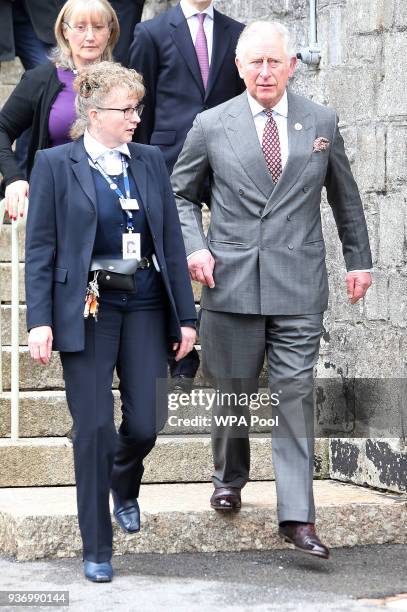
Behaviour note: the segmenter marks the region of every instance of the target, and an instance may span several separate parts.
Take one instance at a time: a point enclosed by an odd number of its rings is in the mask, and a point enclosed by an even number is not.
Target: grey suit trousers
[[[203,309],[200,332],[203,372],[220,394],[250,395],[257,392],[259,375],[266,355],[268,360],[268,374],[270,391],[278,394],[279,405],[273,408],[273,417],[278,415],[279,426],[273,429],[272,454],[276,481],[278,522],[288,521],[315,522],[313,491],[313,473],[314,453],[313,368],[318,358],[323,317],[323,313],[297,316],[270,316],[238,314],[213,311]],[[249,428],[250,419],[249,408],[228,402],[219,401],[214,407],[214,415],[234,414],[244,417],[249,426],[217,427],[212,418],[212,444],[214,460],[214,471],[213,480],[215,487],[228,486],[243,487],[249,479],[250,459]]]

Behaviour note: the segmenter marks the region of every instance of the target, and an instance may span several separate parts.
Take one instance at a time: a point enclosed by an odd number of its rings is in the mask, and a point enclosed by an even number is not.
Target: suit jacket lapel
[[[302,106],[298,97],[288,91],[288,111],[287,124],[289,155],[281,177],[276,185],[271,197],[265,208],[263,215],[268,214],[278,203],[281,199],[293,186],[304,169],[312,152],[312,144],[315,138],[315,124],[312,114],[302,111]]]
[[[146,166],[144,162],[137,153],[131,152],[131,158],[127,161],[129,161],[129,168],[135,182],[140,195],[142,205],[143,205],[146,216],[150,220],[148,211],[147,206],[147,175]]]
[[[226,52],[230,43],[229,24],[225,22],[222,15],[218,11],[214,10],[213,39],[213,44],[211,61],[207,87],[205,95],[206,100],[208,98],[209,94],[215,83],[224,60]]]
[[[89,160],[83,145],[83,139],[80,139],[72,144],[71,158],[74,162],[72,168],[80,187],[87,197],[87,201],[92,205],[94,211],[96,212],[96,193],[91,171],[89,164]]]
[[[227,136],[234,151],[241,164],[243,169],[250,178],[254,184],[263,194],[268,199],[270,198],[274,185],[267,167],[257,134],[252,114],[248,103],[246,91],[241,94],[241,95],[235,98],[233,106],[229,108],[228,113],[224,115],[222,119]]]
[[[191,36],[187,22],[180,6],[178,5],[171,11],[170,24],[174,27],[171,35],[176,46],[201,91],[203,97],[205,92],[195,48]]]

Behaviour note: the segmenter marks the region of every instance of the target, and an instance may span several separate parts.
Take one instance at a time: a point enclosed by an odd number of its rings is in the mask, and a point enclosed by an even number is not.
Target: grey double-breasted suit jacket
[[[188,135],[172,176],[172,182],[182,227],[187,254],[199,249],[208,248],[215,259],[214,277],[216,285],[213,289],[203,288],[201,305],[206,309],[227,312],[270,315],[293,315],[318,313],[327,309],[328,285],[320,209],[322,188],[326,186],[328,201],[332,208],[343,250],[347,270],[371,268],[372,264],[367,230],[361,199],[346,155],[336,112],[288,91],[288,135],[289,155],[280,180],[274,184],[267,168],[256,131],[246,92],[231,100],[198,115]],[[200,187],[209,171],[211,179],[211,219],[207,239],[203,232],[201,206],[199,199]],[[328,139],[330,147],[321,151],[313,151],[314,140],[319,137]]]

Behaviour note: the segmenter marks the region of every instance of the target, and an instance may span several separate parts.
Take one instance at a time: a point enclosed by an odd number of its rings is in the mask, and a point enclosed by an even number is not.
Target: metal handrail
[[[20,303],[19,284],[19,229],[25,226],[27,216],[28,204],[28,200],[26,197],[24,215],[11,222],[11,392],[10,396],[11,406],[10,412],[11,422],[11,440],[16,443],[19,439],[19,345],[19,307]],[[1,306],[0,308],[0,393],[3,393],[2,358],[1,315]],[[0,232],[4,225],[5,207],[5,200],[0,201]]]

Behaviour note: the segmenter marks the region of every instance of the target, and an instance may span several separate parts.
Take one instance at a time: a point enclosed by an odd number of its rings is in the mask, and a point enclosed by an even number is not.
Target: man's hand
[[[17,180],[7,185],[5,192],[5,208],[11,220],[16,220],[19,213],[20,217],[24,217],[25,203],[25,198],[28,197],[29,189],[29,185],[27,181],[23,180]]]
[[[196,340],[196,331],[191,327],[183,326],[185,327],[181,327],[182,340],[173,344],[173,350],[176,351],[175,360],[178,361],[187,355],[192,349]]]
[[[51,357],[53,336],[51,327],[47,326],[38,326],[40,327],[35,327],[30,330],[28,338],[28,344],[31,357],[44,366],[49,363]]]
[[[363,272],[351,271],[346,274],[347,294],[351,304],[354,304],[364,297],[368,289],[372,283],[372,278],[370,272]]]
[[[199,282],[211,288],[215,288],[215,283],[213,277],[213,272],[215,265],[215,261],[209,250],[203,250],[191,255],[188,259],[188,267],[191,279]]]

